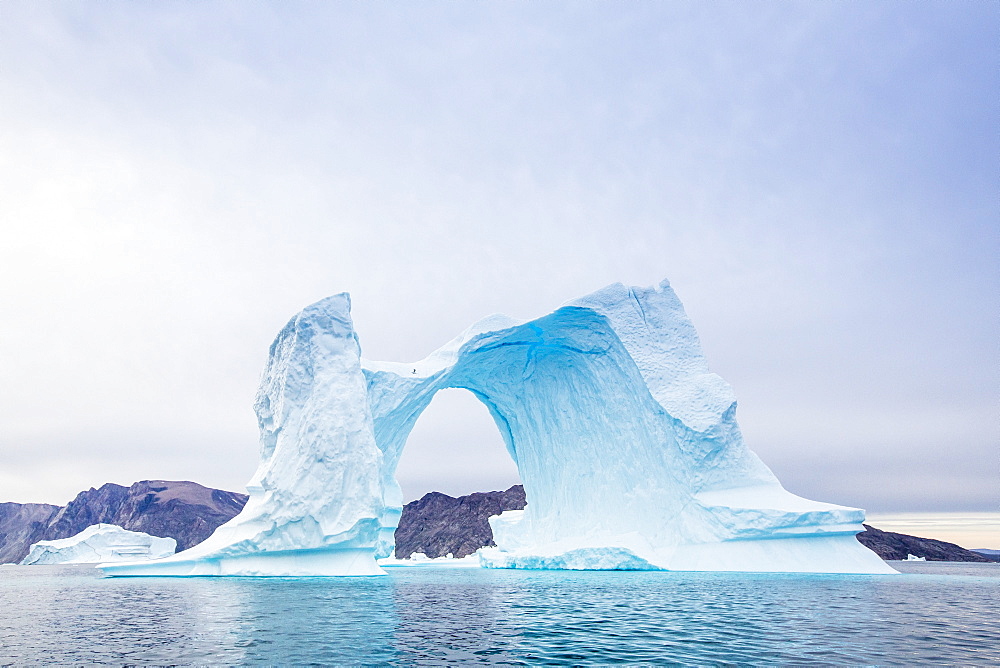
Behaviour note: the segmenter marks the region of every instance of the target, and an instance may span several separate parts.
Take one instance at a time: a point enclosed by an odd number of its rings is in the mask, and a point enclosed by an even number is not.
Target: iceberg
[[[96,524],[88,527],[74,536],[62,539],[38,541],[31,546],[28,554],[19,564],[24,565],[96,563],[160,559],[176,553],[176,539],[156,537],[142,532],[130,531],[112,524]]]
[[[307,306],[286,325],[272,345],[255,404],[260,430],[260,465],[248,485],[249,500],[242,512],[197,546],[159,561],[100,565],[106,575],[263,575],[383,575],[376,560],[390,556],[404,499],[394,474],[410,431],[437,391],[447,388],[466,388],[487,406],[521,475],[528,506],[490,519],[497,548],[479,551],[481,565],[493,568],[624,569],[861,573],[893,573],[892,569],[853,537],[863,530],[863,510],[808,500],[787,492],[763,462],[745,445],[736,420],[736,400],[730,385],[709,370],[697,333],[668,282],[645,288],[613,284],[534,320],[520,321],[500,314],[484,318],[422,361],[405,363],[363,360],[346,292]]]

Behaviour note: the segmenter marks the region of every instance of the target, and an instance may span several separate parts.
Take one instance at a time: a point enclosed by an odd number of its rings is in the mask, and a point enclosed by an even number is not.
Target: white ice
[[[442,557],[432,558],[418,552],[405,559],[399,559],[392,556],[380,558],[376,562],[383,568],[401,568],[424,567],[447,568],[481,568],[481,563],[478,553],[474,553],[465,557],[457,558],[450,554]]]
[[[142,532],[130,531],[112,524],[95,524],[71,537],[60,539],[39,541],[31,546],[28,554],[20,563],[24,565],[47,564],[67,564],[134,561],[164,558],[175,553],[176,547],[176,539],[156,537]]]
[[[478,553],[487,567],[848,572],[882,573],[895,572],[854,538],[865,516],[862,510],[807,500],[787,492],[760,459],[745,446],[736,419],[736,402],[730,385],[709,370],[694,328],[667,281],[647,289],[615,284],[526,323],[503,316],[486,317],[421,362],[395,363],[362,360],[346,293],[307,306],[282,331],[272,345],[256,405],[261,432],[261,464],[249,485],[250,499],[245,510],[200,545],[159,562],[101,566],[108,575],[370,575],[383,573],[375,559],[390,556],[403,502],[394,474],[411,428],[439,389],[466,388],[488,407],[524,482],[528,507],[491,520],[497,548]]]

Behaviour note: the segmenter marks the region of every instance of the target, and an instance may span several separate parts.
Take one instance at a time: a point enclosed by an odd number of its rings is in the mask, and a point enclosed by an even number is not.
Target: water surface
[[[0,663],[309,664],[349,663],[410,665],[467,662],[524,664],[679,663],[991,664],[1000,663],[1000,624],[995,611],[1000,594],[1000,564],[892,563],[905,574],[897,576],[788,575],[640,572],[571,572],[425,568],[393,569],[387,578],[103,578],[90,566],[0,566]]]

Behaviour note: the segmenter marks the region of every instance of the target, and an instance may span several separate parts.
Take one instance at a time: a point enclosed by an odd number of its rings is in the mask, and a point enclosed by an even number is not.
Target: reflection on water
[[[908,572],[900,576],[861,576],[509,571],[469,569],[393,569],[389,577],[336,579],[172,578],[104,579],[87,566],[0,567],[0,663],[327,663],[410,664],[474,662],[536,664],[733,662],[738,663],[995,663],[1000,661],[1000,630],[995,620],[995,602],[1000,591],[1000,565],[925,563],[899,566]]]

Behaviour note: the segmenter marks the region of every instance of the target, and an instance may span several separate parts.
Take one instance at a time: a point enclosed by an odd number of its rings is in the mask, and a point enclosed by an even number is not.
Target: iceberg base
[[[331,550],[299,550],[197,559],[180,559],[170,558],[154,561],[98,564],[105,576],[116,577],[167,576],[182,577],[213,576],[261,576],[284,577],[315,576],[374,576],[386,574],[375,561],[374,548],[351,548]]]
[[[670,558],[670,570],[685,571],[732,571],[778,573],[881,574],[894,574],[898,573],[873,552],[859,543],[854,534],[850,534],[726,541],[717,543],[679,546]]]
[[[748,540],[734,540],[715,543],[678,546],[672,550],[654,551],[638,546],[583,547],[556,553],[550,550],[537,553],[529,548],[508,551],[498,548],[483,548],[478,553],[483,568],[550,570],[649,570],[784,573],[875,574],[894,574],[898,573],[873,552],[857,542],[853,534]]]
[[[478,552],[481,566],[485,568],[496,569],[565,570],[664,570],[623,547],[587,547],[568,551],[562,554],[548,555],[540,555],[518,552],[506,552],[496,548],[483,548]]]

